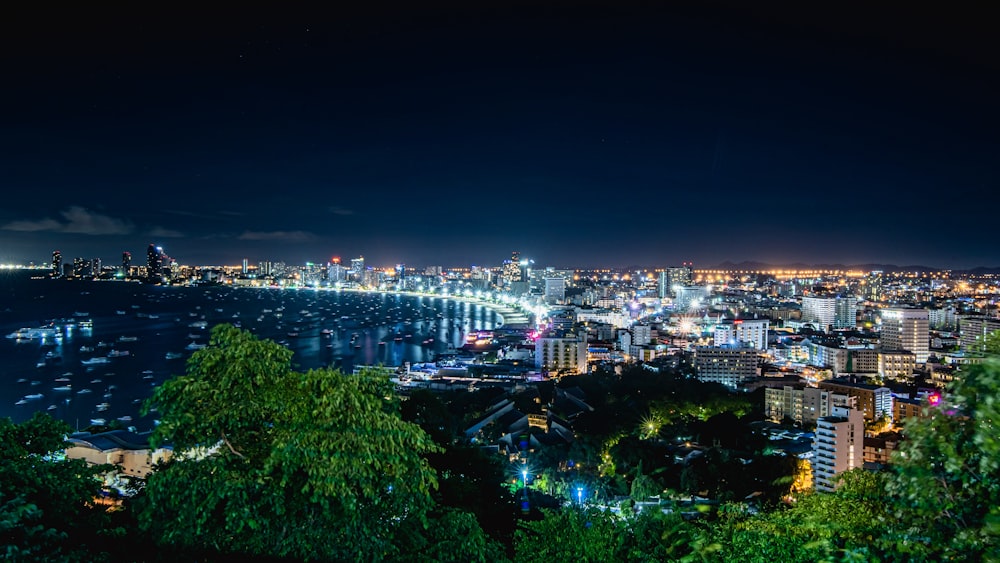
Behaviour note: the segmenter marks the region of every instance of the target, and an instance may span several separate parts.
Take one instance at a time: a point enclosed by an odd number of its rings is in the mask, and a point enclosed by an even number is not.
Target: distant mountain
[[[777,264],[749,261],[745,261],[737,263],[727,261],[705,269],[736,270],[773,270],[777,269],[792,270],[858,270],[862,271],[881,270],[887,272],[928,271],[938,271],[946,268],[935,267],[923,265],[908,265],[900,266],[893,264],[878,264],[874,263],[862,264],[807,264],[803,263]],[[955,273],[977,274],[1000,273],[1000,266],[995,267],[981,267],[965,270],[951,270]]]

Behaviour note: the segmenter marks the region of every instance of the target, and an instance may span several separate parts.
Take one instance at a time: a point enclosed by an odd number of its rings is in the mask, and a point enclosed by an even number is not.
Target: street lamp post
[[[582,494],[583,488],[578,486],[577,490],[578,496],[578,505],[579,503],[582,507]]]

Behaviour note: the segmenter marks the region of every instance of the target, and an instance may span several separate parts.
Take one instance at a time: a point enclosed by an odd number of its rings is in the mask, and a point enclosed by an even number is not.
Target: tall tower
[[[926,364],[929,354],[929,315],[927,309],[893,308],[888,308],[881,311],[881,332],[880,336],[881,348],[888,351],[895,350],[901,350],[913,353],[918,364]]]
[[[158,247],[154,244],[150,244],[147,249],[147,282],[156,283],[162,281],[163,253],[162,248]]]
[[[131,254],[127,251],[122,252],[122,257],[121,268],[123,277],[128,277],[131,264]]]
[[[877,302],[881,300],[883,296],[883,272],[878,270],[869,273],[865,280],[864,293],[864,298],[869,301]]]
[[[55,250],[52,255],[52,277],[62,277],[62,258],[60,250]]]
[[[864,417],[860,410],[837,406],[832,408],[832,414],[818,419],[815,433],[813,471],[815,490],[829,492],[836,489],[835,477],[843,472],[863,466]]]

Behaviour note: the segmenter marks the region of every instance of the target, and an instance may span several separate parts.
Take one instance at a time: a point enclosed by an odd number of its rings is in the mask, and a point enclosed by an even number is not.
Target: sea
[[[357,365],[401,366],[406,362],[430,362],[463,346],[468,331],[491,330],[503,323],[503,317],[487,305],[446,297],[394,293],[320,289],[245,288],[228,286],[160,286],[121,281],[56,280],[45,277],[43,271],[5,270],[0,271],[0,335],[6,336],[25,328],[56,327],[59,335],[30,340],[0,337],[0,416],[21,422],[41,410],[67,422],[75,430],[98,429],[108,424],[145,432],[156,424],[156,413],[141,415],[142,402],[168,378],[184,373],[187,358],[208,341],[211,328],[220,323],[234,324],[262,338],[279,342],[294,352],[293,365],[298,371],[330,366],[350,374]]]

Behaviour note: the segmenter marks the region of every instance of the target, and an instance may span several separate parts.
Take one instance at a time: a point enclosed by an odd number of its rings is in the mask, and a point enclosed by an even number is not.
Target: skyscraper
[[[802,321],[814,323],[818,329],[827,332],[835,325],[836,315],[836,300],[834,297],[818,296],[806,296],[802,298]]]
[[[150,243],[147,249],[147,272],[146,279],[151,283],[158,283],[162,281],[163,253],[162,248]]]
[[[833,414],[818,419],[815,433],[813,467],[814,484],[817,491],[829,492],[836,489],[835,476],[851,469],[862,467],[863,459],[864,420],[861,411],[840,406],[831,408]]]
[[[876,302],[881,300],[883,295],[883,272],[878,270],[869,273],[865,280],[864,293],[864,297],[866,300]]]
[[[121,268],[121,274],[124,278],[128,276],[131,265],[131,254],[127,251],[123,251],[122,255]]]
[[[62,277],[62,258],[60,250],[55,250],[52,255],[52,277]]]
[[[918,364],[926,364],[929,354],[929,317],[927,309],[895,308],[882,309],[881,316],[881,333],[880,338],[881,348],[888,351],[901,350],[913,353]]]

